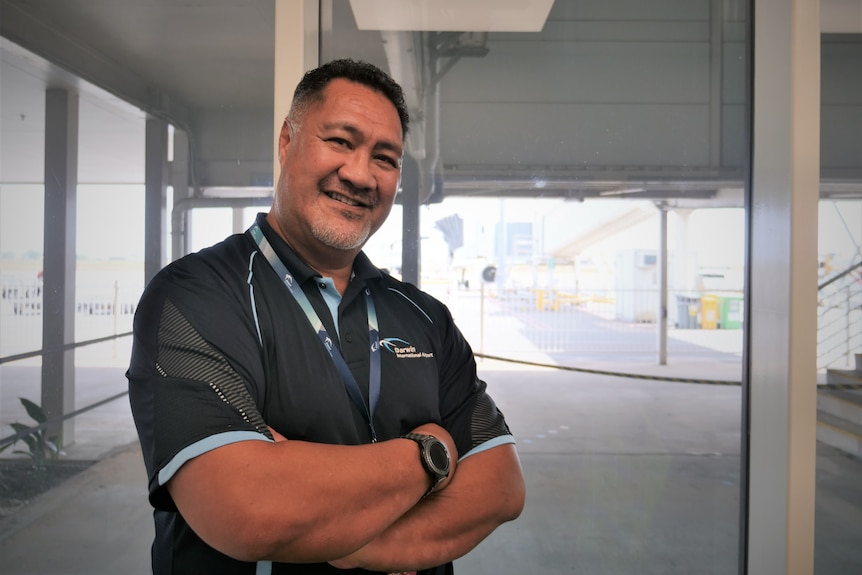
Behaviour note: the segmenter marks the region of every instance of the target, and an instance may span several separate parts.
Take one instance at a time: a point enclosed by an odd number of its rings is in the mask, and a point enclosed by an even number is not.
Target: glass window
[[[406,88],[412,120],[400,198],[404,212],[419,203],[420,229],[413,235],[392,227],[381,244],[366,247],[371,258],[392,269],[403,256],[421,258],[420,273],[406,277],[445,302],[481,359],[480,372],[514,428],[528,481],[528,506],[519,521],[505,525],[455,566],[460,573],[520,573],[528,571],[642,573],[645,565],[665,573],[735,573],[738,567],[741,402],[740,387],[743,332],[745,100],[746,3],[556,1],[533,30],[524,30],[525,19],[492,4],[483,8],[491,15],[483,26],[452,10],[444,29],[388,20],[383,31],[374,2],[324,2],[322,59],[349,57],[369,60],[389,71]]]
[[[862,361],[862,185],[862,134],[858,128],[862,123],[862,76],[859,72],[862,61],[862,34],[823,34],[821,44],[821,190],[818,245],[819,267],[817,354],[818,377],[817,476],[815,538],[815,573],[849,573],[862,570],[862,524],[859,519],[862,508]]]

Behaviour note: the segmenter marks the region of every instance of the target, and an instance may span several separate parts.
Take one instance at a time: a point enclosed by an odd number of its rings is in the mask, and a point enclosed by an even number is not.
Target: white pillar
[[[744,368],[749,419],[747,523],[747,573],[760,575],[785,574],[809,575],[813,572],[816,441],[817,214],[819,196],[820,96],[820,24],[818,0],[759,0],[754,5],[753,159],[751,177],[749,268],[749,344]]]
[[[289,110],[294,90],[304,73],[319,64],[318,40],[320,36],[320,0],[276,0],[274,20],[275,30],[274,79],[274,117],[273,148],[274,167],[273,184],[277,183],[279,174],[278,151],[278,140],[282,124]]]

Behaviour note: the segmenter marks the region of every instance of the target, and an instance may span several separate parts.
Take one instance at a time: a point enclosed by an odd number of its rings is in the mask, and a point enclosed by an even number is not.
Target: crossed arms
[[[426,424],[413,431],[433,434],[448,445],[454,464],[449,478],[427,497],[422,498],[431,481],[420,462],[416,443],[405,438],[358,446],[331,445],[288,440],[276,434],[276,442],[244,441],[220,447],[185,462],[166,486],[182,515],[196,533],[211,546],[232,557],[247,561],[265,560],[294,563],[329,562],[340,568],[358,567],[386,572],[424,569],[443,564],[467,553],[502,523],[516,518],[523,508],[525,491],[521,468],[514,445],[506,444],[475,453],[455,464],[456,452],[451,436],[437,424]]]

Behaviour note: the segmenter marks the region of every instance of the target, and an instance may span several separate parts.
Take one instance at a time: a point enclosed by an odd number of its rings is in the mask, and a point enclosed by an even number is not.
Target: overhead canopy
[[[738,145],[745,125],[744,86],[739,82],[745,31],[742,16],[715,13],[708,2],[665,0],[626,8],[624,17],[608,2],[519,2],[495,2],[494,17],[482,24],[474,12],[448,13],[449,22],[404,22],[405,13],[390,12],[406,29],[386,32],[380,19],[382,0],[357,0],[324,4],[322,58],[347,54],[386,66],[413,94],[414,135],[408,146],[425,178],[425,202],[452,195],[537,197],[661,199],[678,206],[741,205],[744,150]],[[171,0],[92,2],[88,0],[0,0],[3,67],[11,66],[44,86],[91,84],[153,116],[164,118],[190,135],[195,196],[251,196],[271,194],[274,36],[272,21],[275,0],[179,3]],[[862,30],[837,26],[854,19],[837,17],[831,7],[856,5],[825,0],[824,25],[843,33],[824,36],[822,76],[822,194],[833,197],[862,197],[862,131],[847,129],[862,124],[858,69],[862,68]],[[395,60],[383,40],[413,47],[416,53]],[[3,98],[13,98],[18,84],[3,81]],[[527,5],[534,20],[516,16]]]

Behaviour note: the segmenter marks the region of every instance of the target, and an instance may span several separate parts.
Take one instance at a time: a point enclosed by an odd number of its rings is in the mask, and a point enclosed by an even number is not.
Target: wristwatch
[[[417,442],[420,448],[420,459],[423,466],[426,471],[432,478],[432,486],[423,497],[425,497],[435,490],[440,483],[448,477],[450,470],[450,455],[448,449],[444,443],[432,435],[413,433],[409,433],[401,437]]]

